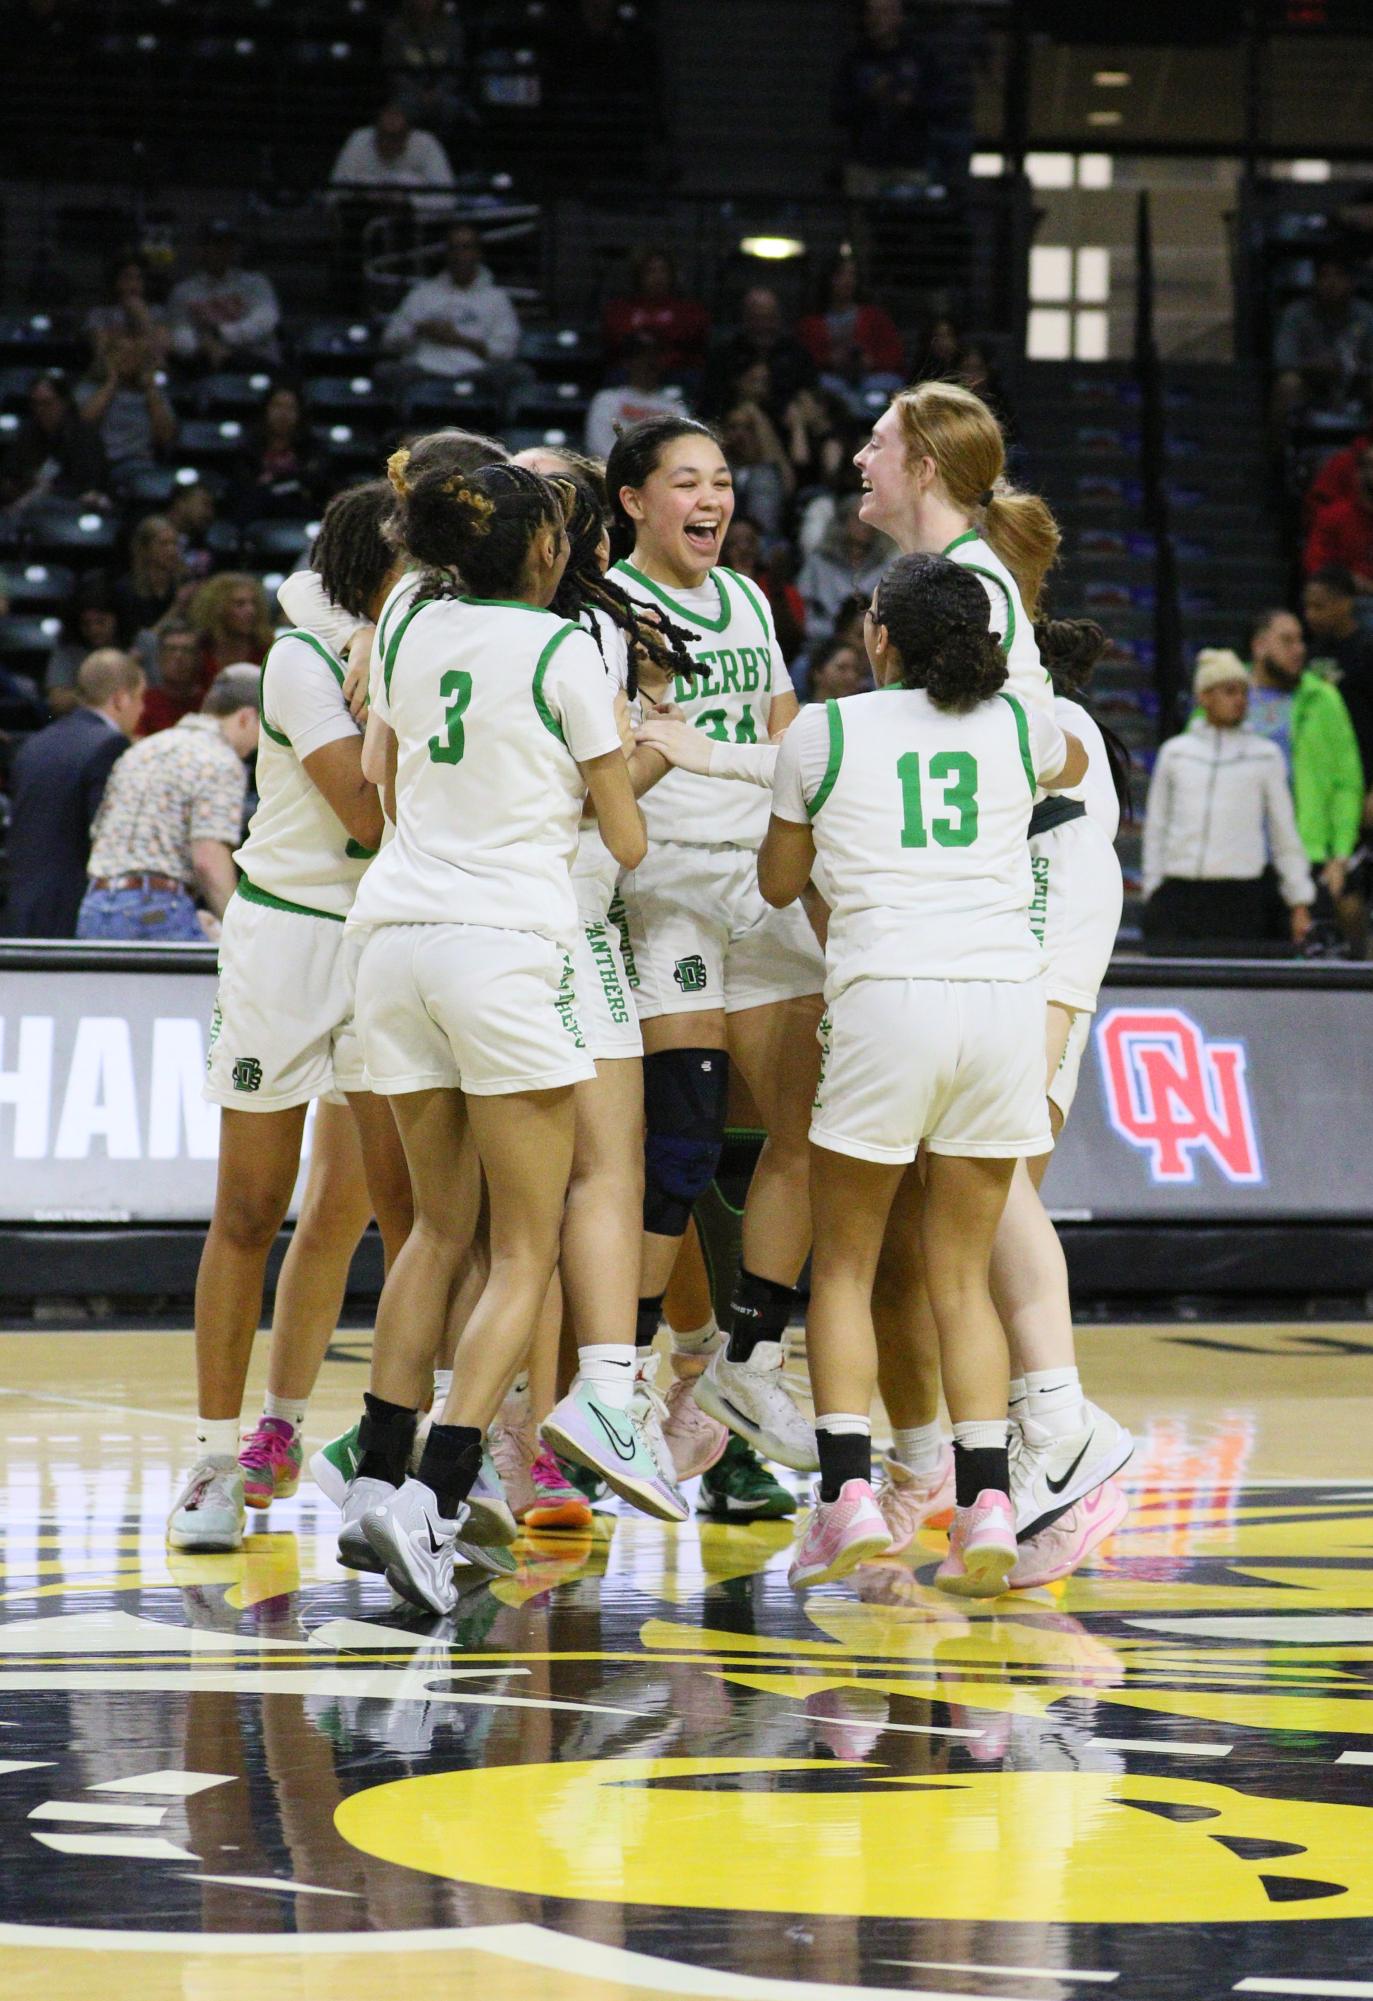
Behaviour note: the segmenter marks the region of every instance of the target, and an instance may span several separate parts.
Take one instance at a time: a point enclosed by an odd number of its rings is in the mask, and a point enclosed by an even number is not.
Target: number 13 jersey
[[[1063,732],[1042,710],[1028,711],[1014,696],[998,694],[962,715],[940,710],[922,690],[891,688],[807,708],[784,737],[774,779],[772,814],[811,827],[831,916],[828,938],[826,999],[861,977],[1025,981],[1040,973],[1043,957],[1028,923],[1033,889],[1026,832],[1038,779],[1057,776],[1067,756]]]
[[[629,596],[650,609],[660,610],[691,633],[687,649],[703,670],[693,683],[679,676],[671,695],[689,721],[715,741],[767,744],[772,699],[794,691],[766,601],[757,585],[722,566],[712,570],[701,587],[684,591],[660,585],[623,560],[615,566],[614,575]],[[640,802],[651,843],[759,848],[768,824],[768,792],[761,788],[672,769]]]

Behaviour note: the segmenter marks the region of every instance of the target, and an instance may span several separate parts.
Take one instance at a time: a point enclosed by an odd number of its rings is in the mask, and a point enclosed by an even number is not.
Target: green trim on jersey
[[[1009,655],[1016,632],[1016,616],[1014,599],[1010,590],[1002,578],[994,571],[968,562],[959,566],[973,574],[983,578],[995,585],[1001,592],[1006,602],[1008,621],[1006,633],[998,641],[1004,655]]]
[[[765,644],[770,644],[772,635],[769,623],[757,596],[746,578],[740,573],[725,569],[724,574],[729,577],[740,590],[751,606],[758,619],[763,635]]]
[[[585,630],[574,622],[568,622],[554,635],[542,652],[534,670],[532,689],[534,705],[541,721],[549,732],[566,747],[566,739],[561,725],[550,709],[543,695],[543,685],[547,669],[554,654],[568,635]]]
[[[392,673],[399,645],[411,621],[424,606],[436,600],[420,598],[412,603],[388,644],[384,655],[383,674],[384,687],[388,702],[390,697]]]
[[[245,875],[241,875],[235,892],[246,901],[289,914],[325,920],[342,924],[345,920],[344,916],[338,913],[323,911],[282,899],[252,883]]]
[[[976,529],[971,528],[956,537],[939,553],[946,558],[955,549],[969,542],[974,542],[982,539]]]
[[[395,616],[403,599],[397,594],[407,578],[417,584],[421,573],[416,569],[412,569],[394,586],[377,628],[375,643],[384,653],[388,640],[388,633],[390,622]]]
[[[635,567],[626,558],[614,566],[647,589],[671,611],[685,622],[715,633],[723,632],[729,624],[732,614],[729,598],[717,569],[712,569],[708,574],[716,589],[720,610],[718,620],[686,608],[664,588]]]
[[[1021,759],[1027,779],[1032,801],[1037,789],[1037,778],[1031,748],[1028,724],[1024,709],[1017,697],[1000,689],[997,697],[1007,703],[1013,713],[1017,734]]]
[[[808,816],[813,820],[827,800],[838,778],[844,749],[843,723],[838,701],[831,697],[826,704],[829,735],[829,748],[827,766],[813,799],[807,803]]]

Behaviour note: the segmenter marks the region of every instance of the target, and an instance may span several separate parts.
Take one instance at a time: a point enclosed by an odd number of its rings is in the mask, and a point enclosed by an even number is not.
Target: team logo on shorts
[[[705,990],[708,979],[706,963],[700,954],[693,954],[677,961],[674,970],[674,979],[683,993],[697,993]]]
[[[1194,1183],[1198,1152],[1208,1154],[1227,1182],[1240,1185],[1263,1181],[1256,1125],[1246,1074],[1246,1052],[1243,1042],[1208,1041],[1196,1022],[1176,1007],[1154,1009],[1122,1008],[1109,1011],[1095,1028],[1110,1120],[1118,1134],[1147,1153],[1151,1180],[1157,1184]]]
[[[232,1079],[234,1090],[251,1093],[259,1091],[263,1076],[263,1068],[259,1060],[254,1058],[240,1058],[235,1061],[232,1072]]]

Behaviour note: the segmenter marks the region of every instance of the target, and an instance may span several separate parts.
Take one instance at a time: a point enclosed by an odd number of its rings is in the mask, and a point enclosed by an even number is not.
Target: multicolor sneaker
[[[468,1497],[468,1518],[465,1540],[486,1547],[503,1547],[515,1542],[519,1527],[507,1500],[499,1473],[489,1449],[484,1443],[479,1472]],[[418,1472],[418,1461],[412,1458],[410,1472]]]
[[[941,1448],[939,1464],[930,1475],[917,1474],[889,1454],[883,1457],[883,1478],[875,1498],[891,1537],[889,1554],[897,1554],[909,1547],[922,1526],[942,1516],[946,1518],[951,1515],[955,1503],[953,1447],[946,1445]]]
[[[536,1498],[522,1516],[523,1526],[532,1531],[564,1530],[584,1532],[590,1528],[592,1516],[591,1504],[568,1479],[553,1452],[544,1444],[535,1456],[530,1471]]]
[[[264,1510],[274,1499],[290,1498],[296,1491],[299,1483],[303,1452],[301,1436],[289,1421],[263,1416],[254,1431],[241,1441],[238,1462],[243,1471],[245,1505]]]
[[[511,1393],[506,1396],[488,1433],[487,1444],[508,1505],[516,1522],[523,1522],[537,1501],[537,1490],[532,1475],[532,1467],[539,1448],[527,1394]]]
[[[778,1341],[758,1341],[747,1364],[730,1362],[726,1351],[717,1352],[693,1387],[697,1402],[710,1415],[726,1425],[764,1456],[803,1473],[818,1469],[814,1429],[795,1404],[783,1378],[784,1346]]]
[[[355,1423],[351,1428],[315,1452],[309,1462],[309,1471],[319,1489],[334,1506],[341,1508],[348,1488],[356,1478],[361,1456],[359,1437],[360,1424]]]
[[[598,1473],[618,1495],[657,1519],[679,1522],[689,1517],[689,1507],[672,1480],[663,1473],[633,1412],[616,1408],[600,1399],[592,1386],[577,1380],[540,1427],[541,1437],[560,1454]]]
[[[167,1526],[167,1542],[173,1550],[234,1551],[242,1546],[245,1522],[243,1471],[235,1457],[207,1455],[196,1461],[173,1507]]]
[[[668,1414],[666,1401],[656,1384],[656,1361],[650,1353],[636,1364],[628,1414],[647,1445],[664,1487],[673,1497],[680,1510],[675,1519],[685,1520],[690,1516],[690,1507],[678,1484],[674,1458],[665,1436],[664,1425]]]
[[[996,1489],[984,1489],[970,1507],[956,1507],[950,1532],[948,1553],[937,1569],[934,1581],[939,1588],[954,1595],[969,1597],[994,1597],[1002,1594],[1017,1559],[1014,1515],[1009,1495]]]
[[[666,1416],[662,1428],[679,1484],[706,1472],[718,1462],[725,1450],[731,1435],[727,1426],[710,1416],[701,1408],[694,1395],[695,1378],[674,1377],[666,1393]]]
[[[843,1484],[836,1499],[830,1503],[816,1499],[808,1524],[788,1570],[788,1582],[796,1590],[840,1579],[866,1559],[888,1552],[891,1538],[869,1482],[853,1478]]]
[[[595,1472],[555,1453],[554,1458],[566,1482],[583,1496],[594,1509],[597,1503],[606,1500],[610,1492],[607,1483]]]
[[[1135,1448],[1131,1434],[1104,1410],[1088,1402],[1083,1405],[1084,1421],[1078,1430],[1059,1436],[1028,1417],[1012,1427],[1010,1469],[1011,1490],[1018,1536],[1028,1540],[1063,1514],[1064,1510],[1100,1486],[1124,1466]]]
[[[697,1503],[697,1514],[723,1519],[782,1519],[796,1513],[797,1499],[772,1474],[744,1440],[733,1435],[719,1461],[702,1476]]]
[[[1112,1478],[1069,1508],[1065,1514],[1032,1538],[1020,1544],[1017,1560],[1007,1582],[1010,1589],[1029,1589],[1056,1581],[1075,1571],[1122,1524],[1130,1508],[1124,1489]]]

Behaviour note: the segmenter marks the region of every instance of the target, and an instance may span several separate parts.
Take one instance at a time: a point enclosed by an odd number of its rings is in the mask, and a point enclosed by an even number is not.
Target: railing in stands
[[[1136,311],[1133,362],[1141,394],[1141,474],[1145,523],[1154,541],[1154,621],[1155,677],[1159,700],[1160,737],[1168,737],[1179,728],[1183,675],[1181,606],[1175,549],[1172,537],[1166,477],[1166,446],[1163,371],[1155,336],[1155,279],[1150,198],[1147,191],[1139,192],[1136,214]]]

